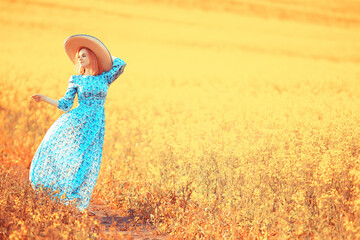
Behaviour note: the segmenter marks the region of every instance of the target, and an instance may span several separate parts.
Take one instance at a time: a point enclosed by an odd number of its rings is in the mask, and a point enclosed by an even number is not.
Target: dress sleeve
[[[113,82],[123,73],[124,69],[127,64],[122,60],[119,58],[115,58],[113,62],[113,65],[112,69],[108,71],[103,73],[109,85]]]
[[[73,105],[74,100],[77,90],[77,89],[73,76],[71,76],[69,80],[69,82],[67,90],[64,96],[58,100],[58,108],[63,111],[67,111],[71,109]]]

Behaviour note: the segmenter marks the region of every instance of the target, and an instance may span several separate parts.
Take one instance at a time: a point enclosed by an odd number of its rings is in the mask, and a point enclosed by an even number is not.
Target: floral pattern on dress
[[[35,190],[41,187],[58,192],[54,195],[62,199],[64,204],[68,204],[75,200],[78,209],[82,211],[88,207],[95,184],[99,174],[105,131],[105,115],[104,106],[109,86],[114,81],[123,73],[126,63],[119,58],[115,58],[111,70],[96,76],[92,76],[74,75],[70,77],[68,87],[66,93],[59,101],[58,109],[66,112],[59,117],[49,129],[45,135],[35,154],[30,167],[30,172],[29,176],[31,184]],[[71,110],[76,93],[78,97],[79,106]]]

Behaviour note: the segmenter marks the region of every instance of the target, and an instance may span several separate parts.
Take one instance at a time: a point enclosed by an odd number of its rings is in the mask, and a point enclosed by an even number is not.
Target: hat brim
[[[92,36],[83,34],[79,34],[77,35],[73,35],[64,40],[64,47],[67,54],[71,61],[75,64],[76,64],[76,54],[79,49],[83,47],[89,48],[89,49],[93,51],[102,67],[103,67],[104,71],[109,71],[112,67],[113,64],[111,55],[109,51],[103,43],[98,39]]]

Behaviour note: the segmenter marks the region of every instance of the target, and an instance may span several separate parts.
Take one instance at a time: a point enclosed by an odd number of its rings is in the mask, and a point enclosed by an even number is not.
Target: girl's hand
[[[32,95],[31,98],[32,98],[37,102],[45,101],[45,96],[41,94],[34,94],[36,95]]]

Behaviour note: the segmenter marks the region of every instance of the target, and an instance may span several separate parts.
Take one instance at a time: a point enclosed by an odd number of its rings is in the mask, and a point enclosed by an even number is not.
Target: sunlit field
[[[33,156],[47,130],[63,112],[49,105],[32,101],[29,97],[37,92],[58,100],[65,94],[70,75],[74,74],[74,69],[63,48],[63,40],[73,34],[85,33],[100,38],[114,56],[122,58],[127,64],[124,74],[111,85],[105,106],[106,130],[101,170],[92,201],[101,199],[107,206],[133,215],[136,221],[150,223],[156,229],[154,234],[163,234],[172,239],[356,239],[360,237],[360,1],[241,0],[229,1],[212,0],[206,1],[147,0],[143,1],[88,0],[72,1],[28,0],[12,1],[0,0],[0,238],[34,238],[93,239],[113,237],[105,234],[98,220],[87,215],[74,215],[72,207],[58,206],[42,195],[35,196],[27,180],[27,173]]]

